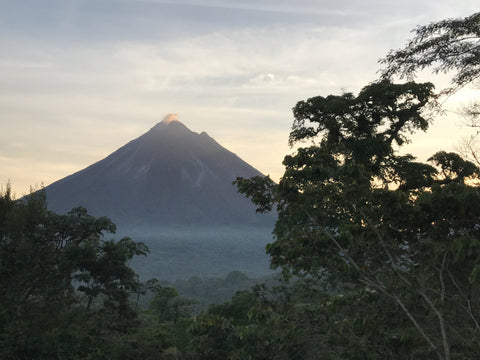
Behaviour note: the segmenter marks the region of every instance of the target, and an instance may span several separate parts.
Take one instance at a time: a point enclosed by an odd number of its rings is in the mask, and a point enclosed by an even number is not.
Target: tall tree
[[[408,141],[408,133],[428,128],[429,120],[423,112],[426,105],[435,100],[432,84],[405,83],[397,84],[384,80],[365,86],[357,96],[349,93],[338,96],[316,97],[298,103],[293,110],[295,119],[290,136],[290,143],[311,142],[311,146],[301,147],[292,155],[284,158],[285,173],[277,186],[267,178],[237,179],[239,190],[252,198],[263,212],[277,205],[278,217],[274,232],[275,241],[266,247],[274,267],[281,267],[286,274],[307,274],[325,279],[347,295],[367,291],[383,305],[375,311],[402,317],[395,321],[401,334],[410,331],[414,336],[414,344],[423,343],[424,347],[416,350],[418,356],[446,359],[474,356],[479,350],[479,321],[480,227],[479,189],[470,180],[479,176],[479,168],[453,153],[439,152],[430,158],[432,165],[416,162],[412,155],[399,155],[396,149]]]

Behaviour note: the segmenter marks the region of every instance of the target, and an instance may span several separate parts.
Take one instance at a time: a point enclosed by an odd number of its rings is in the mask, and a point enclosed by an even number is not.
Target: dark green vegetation
[[[8,187],[0,199],[0,358],[7,359],[63,358],[67,359],[86,358],[92,354],[106,354],[113,349],[114,341],[134,324],[136,314],[129,300],[130,293],[140,291],[140,284],[134,272],[126,264],[134,255],[145,255],[147,250],[143,245],[126,238],[116,241],[104,239],[103,235],[115,231],[115,226],[106,218],[93,218],[80,208],[74,209],[66,215],[58,215],[46,210],[46,202],[43,192],[34,193],[25,201],[12,201]]]
[[[272,288],[260,284],[200,313],[197,303],[166,284],[154,280],[141,284],[127,265],[132,256],[144,254],[148,249],[128,239],[108,242],[102,235],[115,229],[106,218],[93,219],[80,208],[62,216],[47,211],[42,196],[24,202],[11,200],[8,191],[0,198],[0,310],[0,356],[7,359],[266,359],[475,359],[480,352],[480,168],[456,153],[436,152],[425,164],[410,156],[397,153],[412,132],[427,130],[430,120],[428,110],[439,108],[432,83],[394,83],[387,77],[437,63],[457,73],[452,82],[467,80],[461,86],[478,78],[480,38],[479,14],[463,19],[440,22],[417,29],[417,36],[406,49],[391,53],[385,61],[388,66],[384,78],[363,88],[359,94],[317,96],[298,103],[293,110],[295,119],[289,140],[292,145],[305,144],[284,158],[285,172],[278,185],[267,177],[237,178],[238,189],[252,199],[260,211],[278,210],[274,242],[266,247],[273,267],[282,269],[286,281]],[[148,311],[137,308],[136,295],[153,294]],[[192,291],[201,288],[202,279],[193,278],[182,284]],[[227,282],[245,284],[245,275],[232,272]],[[424,50],[438,57],[420,56]]]

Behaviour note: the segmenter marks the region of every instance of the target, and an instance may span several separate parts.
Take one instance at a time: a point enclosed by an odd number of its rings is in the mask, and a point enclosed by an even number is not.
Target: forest
[[[7,185],[0,197],[0,358],[9,359],[308,359],[475,359],[480,351],[480,197],[478,133],[465,140],[459,153],[439,151],[423,162],[400,151],[414,132],[426,131],[436,116],[441,116],[443,99],[468,86],[475,86],[480,76],[480,12],[464,18],[443,20],[415,28],[413,37],[403,49],[390,51],[381,61],[380,78],[364,87],[358,94],[317,96],[298,102],[293,109],[294,119],[289,140],[296,153],[284,157],[285,172],[278,185],[267,176],[236,180],[237,189],[255,203],[259,212],[277,211],[273,240],[266,248],[272,268],[281,270],[283,278],[241,290],[223,303],[200,307],[192,291],[190,296],[181,295],[175,285],[154,279],[142,283],[128,263],[136,256],[148,256],[148,247],[129,238],[112,239],[116,227],[108,218],[95,218],[79,207],[62,216],[47,210],[45,194],[40,191],[16,201]],[[435,92],[432,82],[415,83],[415,74],[423,70],[450,75],[450,87]],[[465,125],[479,129],[479,102],[464,106]],[[225,281],[250,285],[243,273],[231,273]],[[190,284],[202,282],[194,278]]]

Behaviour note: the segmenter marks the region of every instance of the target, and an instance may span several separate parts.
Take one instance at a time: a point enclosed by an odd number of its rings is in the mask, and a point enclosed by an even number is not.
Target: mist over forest
[[[198,276],[205,279],[223,277],[232,271],[239,270],[250,278],[259,278],[271,273],[268,256],[264,253],[266,244],[272,241],[272,227],[261,228],[241,227],[187,227],[183,228],[144,229],[127,233],[133,238],[144,243],[149,247],[150,252],[148,259],[138,258],[132,260],[131,265],[139,275],[141,279],[155,278],[172,281],[181,279],[186,280],[192,276]]]

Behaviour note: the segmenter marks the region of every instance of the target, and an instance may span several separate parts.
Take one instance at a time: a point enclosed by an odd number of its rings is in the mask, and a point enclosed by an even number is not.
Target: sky
[[[10,182],[17,197],[27,194],[30,188],[49,184],[102,159],[129,141],[146,132],[170,113],[177,113],[180,121],[194,132],[205,131],[222,145],[276,181],[283,173],[282,158],[293,150],[286,144],[293,120],[292,109],[298,101],[319,95],[340,94],[346,91],[356,93],[364,86],[378,78],[379,60],[391,49],[401,48],[412,35],[411,30],[420,25],[447,18],[467,16],[479,10],[478,0],[436,1],[336,0],[0,0],[0,189]],[[415,136],[407,149],[423,161],[439,149],[454,150],[466,130],[456,115],[456,104],[467,100],[473,93],[467,89],[446,102],[447,114],[436,119],[428,133]],[[447,84],[448,76],[440,76],[434,79],[439,87]]]

